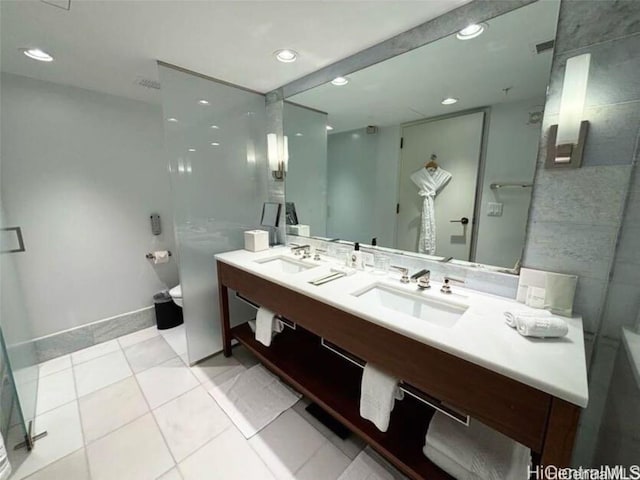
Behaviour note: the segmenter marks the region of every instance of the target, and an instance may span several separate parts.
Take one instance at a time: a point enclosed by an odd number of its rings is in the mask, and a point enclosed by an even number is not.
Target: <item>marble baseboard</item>
[[[129,312],[48,336],[35,339],[33,342],[38,363],[46,361],[85,348],[155,325],[155,313],[154,306],[149,306],[135,311]]]

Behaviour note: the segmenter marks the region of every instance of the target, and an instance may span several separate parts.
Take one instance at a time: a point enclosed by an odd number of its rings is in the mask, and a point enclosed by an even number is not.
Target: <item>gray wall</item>
[[[490,188],[491,183],[533,183],[541,127],[540,123],[529,123],[529,113],[541,110],[544,103],[544,97],[522,101],[498,104],[491,107],[488,119],[489,128],[486,149],[486,158],[483,178],[475,262],[512,268],[521,257],[525,239],[527,218],[531,197],[531,188],[506,188],[494,190]],[[488,216],[488,202],[503,203],[503,216]]]
[[[168,265],[154,267],[144,256],[149,250],[175,249],[169,179],[165,154],[161,110],[159,106],[77,88],[6,74],[2,74],[2,197],[7,223],[22,226],[28,254],[15,256],[15,265],[28,310],[26,320],[32,323],[33,334],[38,337],[149,306],[156,291],[176,284],[178,280],[175,256]],[[163,234],[155,238],[150,232],[149,215],[154,212],[162,216]]]
[[[329,135],[328,146],[328,209],[327,236],[370,244],[372,237],[377,237],[379,246],[393,247],[395,243],[395,205],[397,201],[397,181],[399,157],[400,126],[381,127],[376,134],[367,134],[365,128]]]
[[[284,108],[284,132],[288,139],[289,160],[286,181],[286,194],[287,202],[294,202],[299,222],[310,226],[310,234],[316,236],[326,236],[327,214],[327,114],[319,112],[289,103],[285,103]]]
[[[619,465],[629,466],[637,464],[640,456],[640,377],[636,377],[632,369],[630,352],[625,345],[621,345],[618,351],[599,437],[594,460],[595,465]],[[636,356],[640,356],[640,352],[636,352]]]
[[[582,416],[574,457],[575,464],[589,465],[592,461],[620,331],[619,325],[634,321],[640,293],[640,281],[635,266],[640,262],[638,251],[625,246],[639,230],[626,227],[633,223],[633,213],[628,213],[623,223],[623,211],[633,164],[637,158],[638,125],[640,120],[640,83],[637,76],[640,71],[640,3],[631,1],[597,1],[562,0],[556,46],[542,132],[557,121],[565,64],[568,58],[588,52],[592,54],[585,118],[591,122],[582,169],[573,171],[547,170],[543,168],[546,138],[542,139],[528,228],[524,262],[527,267],[578,274],[580,278],[576,297],[575,310],[584,316],[586,332],[598,333],[596,347],[590,370],[590,405]],[[625,227],[617,257],[616,245],[620,228],[624,222]],[[613,269],[613,279],[608,280]]]

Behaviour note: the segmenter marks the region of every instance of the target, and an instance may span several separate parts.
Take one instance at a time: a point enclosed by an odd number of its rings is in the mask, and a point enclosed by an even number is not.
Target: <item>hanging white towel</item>
[[[373,422],[380,431],[386,432],[389,425],[391,411],[393,410],[396,399],[400,400],[404,398],[404,393],[398,388],[399,380],[378,370],[370,364],[366,364],[363,373],[361,385],[360,412],[360,416]]]
[[[468,428],[439,412],[436,412],[431,420],[426,437],[423,453],[434,463],[458,480],[526,480],[528,476],[528,468],[531,462],[531,454],[530,449],[477,421],[471,419]]]
[[[12,470],[8,457],[4,442],[2,437],[0,434],[0,480],[7,480],[11,474]]]
[[[256,320],[255,337],[257,341],[268,347],[271,343],[272,337],[274,332],[278,333],[282,331],[283,325],[281,321],[276,319],[273,312],[261,306],[257,313]]]
[[[450,173],[441,168],[431,169],[422,168],[414,173],[410,177],[419,190],[419,195],[423,197],[423,204],[421,216],[421,224],[418,245],[418,252],[434,255],[436,248],[436,236],[435,207],[434,198],[445,185],[449,182],[452,177]]]
[[[536,310],[523,310],[516,309],[516,310],[504,311],[505,323],[509,326],[513,328],[517,328],[517,317],[544,317],[551,316],[551,313],[545,310],[538,309]]]

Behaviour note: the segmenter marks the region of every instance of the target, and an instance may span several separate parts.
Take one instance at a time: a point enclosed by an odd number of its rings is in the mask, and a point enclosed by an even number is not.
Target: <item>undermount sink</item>
[[[414,317],[444,327],[452,327],[467,310],[468,305],[454,300],[431,298],[413,294],[383,284],[376,284],[351,294],[366,301],[368,305],[376,306]]]
[[[254,261],[271,268],[275,271],[285,273],[298,273],[317,266],[317,265],[306,262],[281,255]]]

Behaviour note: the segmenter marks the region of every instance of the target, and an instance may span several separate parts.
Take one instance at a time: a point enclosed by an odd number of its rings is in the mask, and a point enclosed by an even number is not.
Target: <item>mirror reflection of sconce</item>
[[[267,150],[269,167],[275,180],[284,180],[287,171],[289,158],[288,147],[288,137],[284,136],[280,146],[276,133],[269,133],[267,136]]]
[[[559,119],[558,124],[550,127],[548,138],[546,168],[577,168],[581,166],[589,122],[583,119],[585,101],[590,62],[590,53],[577,56],[567,59],[561,99]]]

